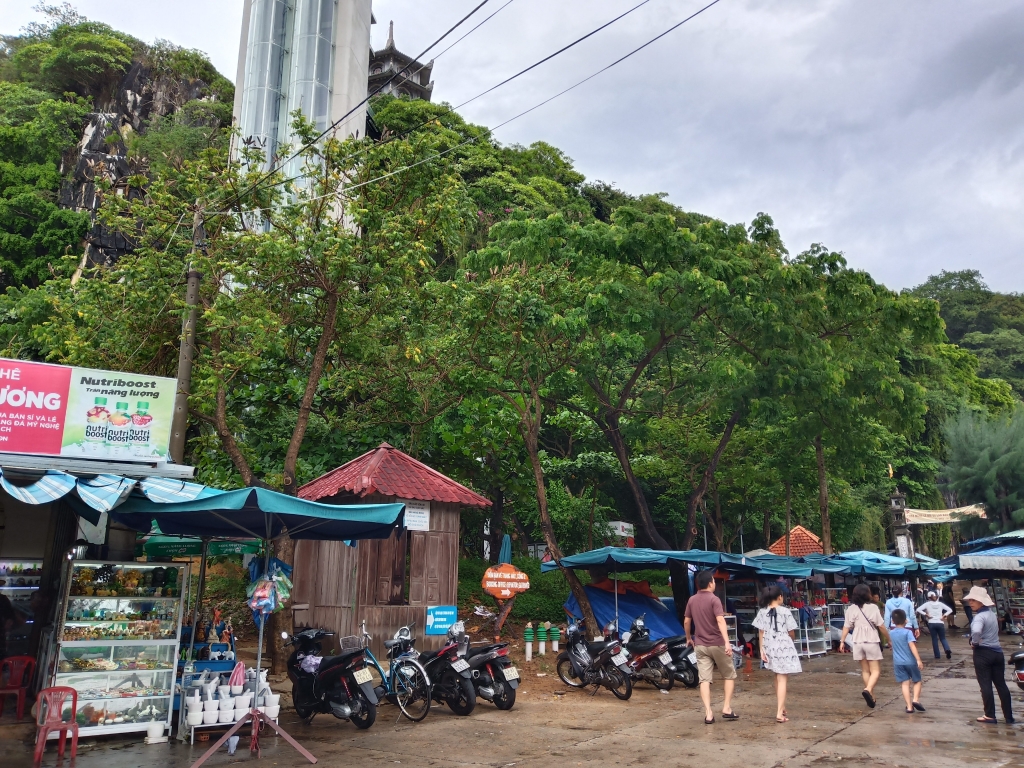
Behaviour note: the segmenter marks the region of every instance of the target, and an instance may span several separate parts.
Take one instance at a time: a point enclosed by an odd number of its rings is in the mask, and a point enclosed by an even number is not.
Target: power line
[[[332,131],[371,99],[380,93],[399,76],[401,72],[397,72],[380,86],[328,127],[315,138],[301,147],[283,160],[276,161],[264,174],[261,178],[256,180],[250,188],[236,193],[235,200],[239,199],[244,194],[248,194],[274,173],[278,167],[288,162],[319,141]],[[491,0],[483,0],[479,4],[414,58],[419,60],[440,43],[487,4]]]
[[[455,114],[457,110],[515,80],[558,56],[619,21],[650,2],[652,0],[642,0],[639,3],[617,16],[504,80],[454,107],[446,107],[446,114]],[[389,143],[403,138],[437,120],[437,115],[391,137],[380,143]],[[512,2],[514,0],[508,0],[508,2],[475,27],[474,31]],[[265,181],[267,176],[256,180],[247,192],[253,191]],[[297,180],[300,176],[286,178],[274,184],[278,185]],[[358,151],[355,156],[367,153],[371,148]],[[326,132],[306,146],[310,146],[324,136]],[[305,147],[288,157],[291,159],[302,151]],[[472,33],[472,29],[460,40]],[[425,65],[421,65],[417,73],[423,69]],[[446,51],[455,45],[456,41]],[[380,92],[380,88],[373,95]]]
[[[494,134],[499,129],[527,115],[595,78],[625,61],[682,26],[720,2],[722,0],[714,0],[636,48],[565,89],[506,120],[492,128],[486,129],[481,135],[471,137],[448,149],[411,164],[399,168],[369,180],[345,187],[345,192],[353,190],[387,179],[445,156],[456,150]],[[312,202],[317,200],[342,194],[338,192],[333,192],[308,199],[302,202]],[[234,213],[234,211],[224,211],[219,213]]]
[[[507,2],[492,13],[462,36],[456,40],[443,50],[434,56],[435,60],[443,55],[454,47],[460,42],[470,35],[511,4],[515,0],[507,0]]]

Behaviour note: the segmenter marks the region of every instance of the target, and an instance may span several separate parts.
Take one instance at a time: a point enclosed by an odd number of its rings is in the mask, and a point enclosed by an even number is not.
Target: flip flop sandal
[[[983,724],[997,724],[997,720],[994,718],[982,717],[978,717],[976,721]]]
[[[866,690],[862,690],[862,694],[867,704],[871,708],[875,708],[876,702],[874,698],[871,693]]]
[[[925,712],[927,710],[926,709],[923,705],[918,702],[913,702],[912,705],[914,709],[921,712]]]
[[[733,712],[727,714],[722,712],[723,719],[728,720],[739,720],[739,715]]]
[[[713,717],[709,720],[705,718],[704,720],[704,724],[707,725],[711,725],[715,723],[715,718]]]
[[[784,723],[789,722],[789,718],[784,715],[780,718],[776,718],[777,723]]]

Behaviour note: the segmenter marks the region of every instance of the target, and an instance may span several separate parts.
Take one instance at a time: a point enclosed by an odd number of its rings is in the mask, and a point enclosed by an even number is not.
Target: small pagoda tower
[[[393,94],[400,97],[430,101],[434,84],[431,79],[433,59],[425,65],[398,50],[395,45],[392,20],[389,24],[389,34],[386,46],[378,51],[370,50],[370,59],[368,85],[370,94],[388,83],[382,92]],[[398,73],[393,81],[387,82]]]

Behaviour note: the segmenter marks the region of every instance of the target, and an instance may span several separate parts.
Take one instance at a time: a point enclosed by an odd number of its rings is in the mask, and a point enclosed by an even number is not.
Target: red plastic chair
[[[19,722],[23,717],[26,698],[28,688],[31,683],[36,662],[33,657],[25,656],[11,656],[0,661],[0,681],[6,678],[7,683],[0,687],[0,717],[3,713],[4,703],[7,696],[12,695],[17,696],[16,715]]]
[[[39,765],[42,760],[48,735],[55,731],[59,732],[58,756],[63,759],[67,732],[71,732],[71,760],[75,759],[77,750],[78,732],[78,725],[76,721],[77,709],[77,691],[69,687],[52,687],[41,690],[38,698],[37,735],[34,765]],[[64,721],[63,716],[66,703],[70,698],[70,721]]]

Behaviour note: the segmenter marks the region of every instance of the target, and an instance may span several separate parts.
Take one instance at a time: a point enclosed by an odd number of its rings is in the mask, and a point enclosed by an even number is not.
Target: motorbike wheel
[[[377,706],[371,703],[363,696],[359,696],[360,712],[358,715],[353,715],[350,719],[353,724],[359,729],[364,730],[369,728],[374,724],[377,713]]]
[[[292,698],[296,712],[302,721],[307,725],[311,723],[316,714],[316,710],[314,706],[300,704],[301,697],[298,685],[293,685]]]
[[[431,690],[426,673],[421,665],[410,660],[396,662],[392,676],[395,699],[403,714],[414,723],[423,720],[428,713],[431,705]]]
[[[460,716],[468,716],[476,707],[476,693],[472,681],[454,673],[449,673],[455,676],[458,680],[448,681],[447,687],[451,691],[446,697],[446,704],[454,713]]]
[[[609,664],[604,671],[608,681],[606,685],[619,700],[628,700],[632,694],[632,683],[629,675],[625,674],[614,665]]]
[[[677,670],[676,677],[686,688],[696,688],[699,682],[697,671],[694,667],[688,664],[681,664]]]
[[[660,660],[655,659],[647,665],[649,669],[658,673],[660,677],[657,681],[651,680],[650,683],[660,690],[668,691],[672,689],[675,681],[673,675],[669,673]]]
[[[576,676],[576,672],[566,651],[561,651],[556,660],[556,666],[557,674],[564,684],[576,688],[583,688],[586,684],[582,679]]]
[[[515,703],[516,697],[516,689],[506,682],[495,684],[493,702],[497,709],[506,711],[512,709]]]

